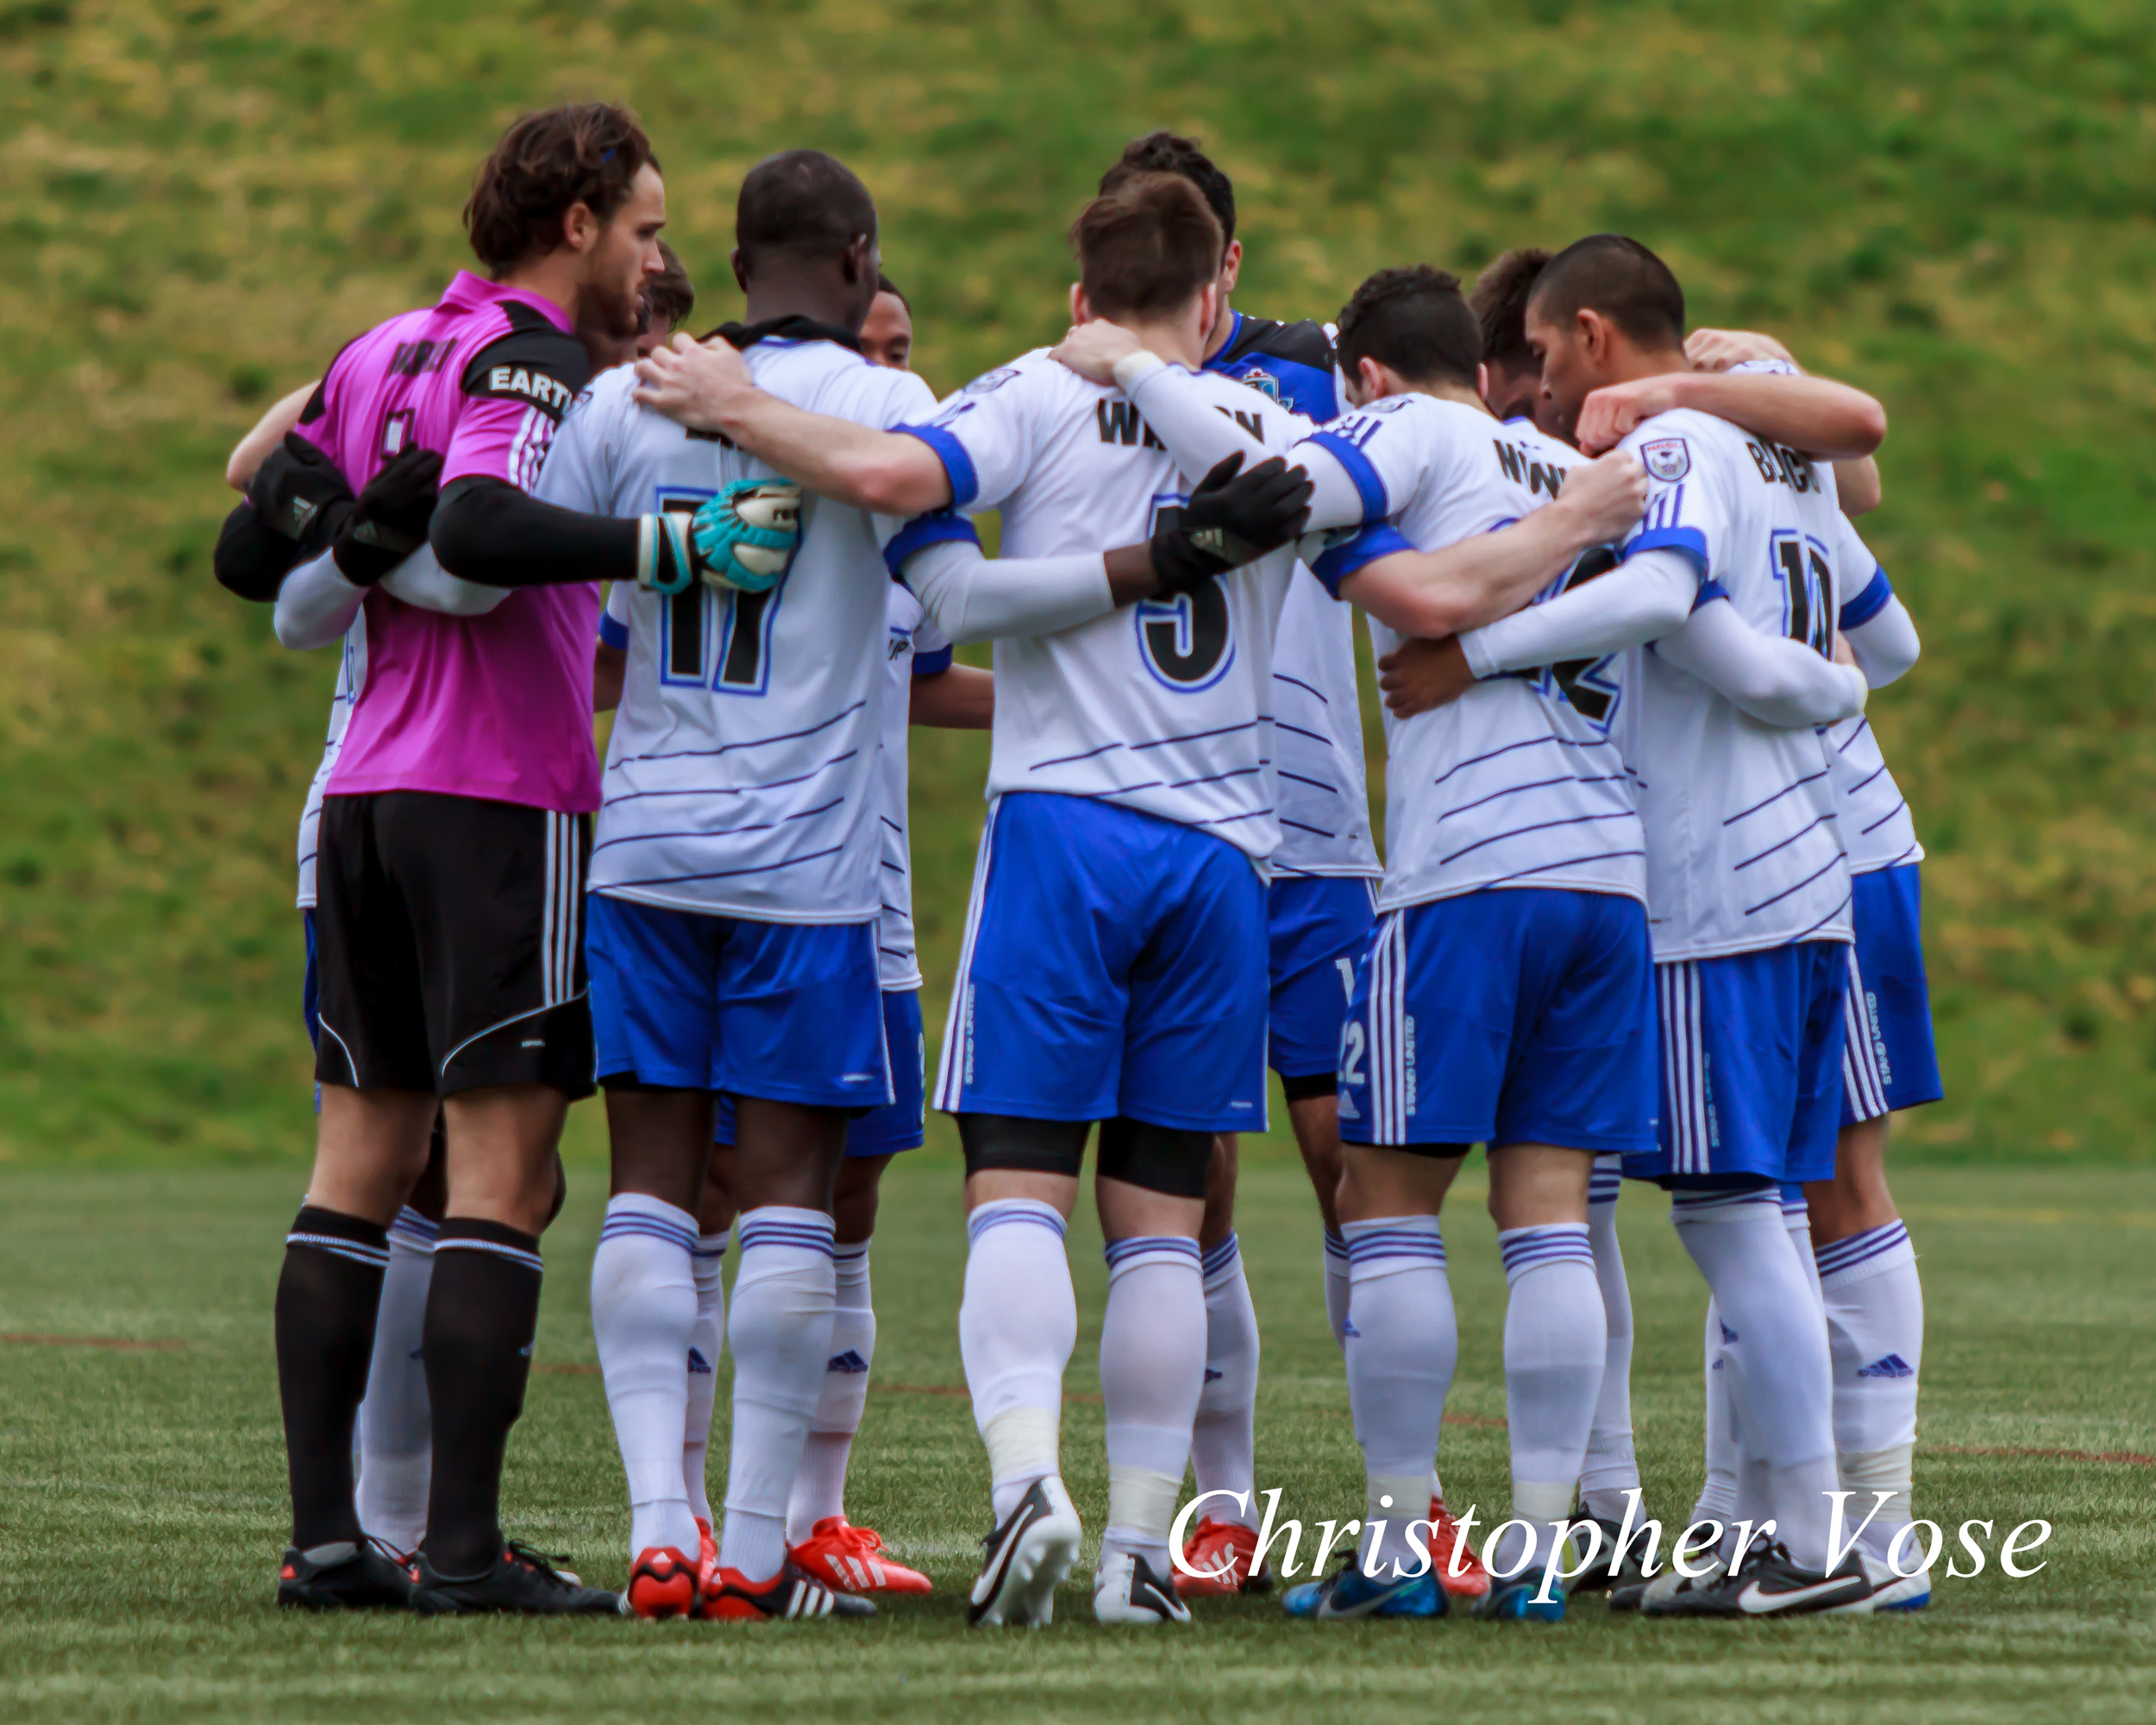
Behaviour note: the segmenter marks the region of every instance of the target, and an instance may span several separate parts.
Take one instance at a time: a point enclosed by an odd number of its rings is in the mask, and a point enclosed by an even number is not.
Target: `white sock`
[[[785,1514],[830,1355],[834,1293],[832,1218],[821,1211],[769,1205],[743,1214],[737,1229],[742,1255],[731,1298],[728,1336],[735,1358],[729,1474],[719,1562],[755,1583],[774,1576],[787,1558]]]
[[[787,1513],[788,1544],[796,1546],[808,1538],[817,1522],[844,1514],[844,1488],[850,1449],[863,1415],[877,1326],[871,1301],[868,1243],[834,1248],[835,1302],[830,1355],[799,1471],[790,1495]]]
[[[1220,1491],[1241,1494],[1249,1504],[1247,1511],[1225,1496],[1208,1498],[1199,1513],[1203,1517],[1257,1527],[1260,1519],[1255,1496],[1254,1418],[1260,1351],[1257,1322],[1236,1236],[1232,1233],[1203,1256],[1201,1264],[1206,1314],[1205,1381],[1191,1437],[1191,1462],[1196,1494]]]
[[[1351,1399],[1365,1464],[1368,1502],[1400,1495],[1395,1482],[1434,1477],[1439,1425],[1457,1357],[1457,1327],[1438,1218],[1429,1215],[1408,1215],[1345,1224],[1343,1232],[1349,1250],[1352,1291],[1346,1360]],[[1405,1571],[1415,1561],[1407,1541],[1407,1523],[1427,1510],[1426,1505],[1389,1517],[1383,1534],[1365,1546],[1365,1568],[1397,1562]]]
[[[1814,1299],[1821,1298],[1820,1276],[1813,1251],[1808,1203],[1801,1184],[1785,1183],[1781,1191],[1781,1206],[1784,1226]]]
[[[1775,1191],[1770,1189],[1757,1194],[1677,1195],[1671,1211],[1680,1239],[1710,1284],[1722,1321],[1735,1333],[1742,1356],[1738,1400],[1744,1431],[1769,1465],[1769,1493],[1778,1535],[1800,1567],[1823,1570],[1830,1530],[1831,1494],[1837,1487],[1831,1415],[1832,1384],[1825,1321],[1782,1220]]]
[[[1817,1254],[1834,1373],[1833,1422],[1845,1489],[1852,1490],[1849,1521],[1859,1520],[1882,1490],[1896,1494],[1878,1512],[1862,1536],[1865,1545],[1883,1559],[1889,1543],[1911,1517],[1912,1459],[1924,1328],[1923,1297],[1914,1251],[1904,1226],[1899,1220],[1827,1245]]]
[[[1739,1414],[1736,1407],[1736,1365],[1727,1349],[1727,1331],[1711,1296],[1705,1322],[1703,1366],[1705,1386],[1705,1479],[1691,1519],[1695,1522],[1711,1519],[1727,1525],[1735,1513],[1737,1498]]]
[[[655,1197],[624,1193],[610,1198],[592,1265],[591,1286],[592,1320],[606,1394],[627,1477],[632,1516],[630,1543],[632,1554],[655,1546],[673,1547],[693,1559],[699,1545],[682,1473],[687,1390],[684,1364],[698,1305],[691,1257],[698,1234],[694,1216]]]
[[[1004,1199],[976,1206],[968,1220],[969,1246],[959,1322],[961,1353],[976,1424],[989,1450],[994,1519],[999,1524],[1010,1515],[1034,1480],[1059,1471],[1057,1443],[1063,1374],[1075,1346],[1078,1320],[1064,1244],[1065,1222],[1052,1206],[1035,1201]]]
[[[1590,1180],[1589,1236],[1606,1320],[1604,1371],[1580,1481],[1581,1497],[1589,1514],[1620,1522],[1626,1507],[1626,1493],[1641,1484],[1635,1452],[1630,1400],[1630,1370],[1633,1345],[1633,1323],[1626,1276],[1616,1226],[1616,1210],[1621,1186],[1621,1157],[1598,1156]]]
[[[421,1344],[437,1224],[405,1206],[389,1229],[389,1261],[382,1287],[367,1383],[359,1416],[357,1512],[362,1529],[404,1553],[416,1549],[423,1535],[430,1479],[431,1424]]]
[[[725,1322],[725,1300],[723,1279],[724,1258],[732,1234],[729,1229],[699,1238],[692,1256],[697,1297],[697,1311],[686,1359],[687,1401],[682,1468],[686,1495],[693,1516],[707,1528],[713,1520],[707,1496],[705,1471],[716,1387],[716,1370],[723,1352]]]
[[[1500,1231],[1497,1237],[1509,1289],[1503,1346],[1507,1396],[1507,1423],[1515,1517],[1537,1523],[1537,1551],[1546,1559],[1554,1542],[1539,1523],[1569,1516],[1595,1411],[1606,1358],[1607,1328],[1586,1224],[1564,1224]]]
[[[1163,1577],[1170,1573],[1167,1540],[1187,1462],[1205,1375],[1207,1314],[1197,1241],[1181,1236],[1134,1236],[1107,1241],[1108,1289],[1099,1349],[1110,1482],[1109,1518],[1103,1534],[1103,1555],[1119,1549],[1144,1558]]]
[[[1328,1324],[1336,1344],[1344,1353],[1351,1285],[1344,1235],[1328,1228],[1324,1233],[1324,1289]]]

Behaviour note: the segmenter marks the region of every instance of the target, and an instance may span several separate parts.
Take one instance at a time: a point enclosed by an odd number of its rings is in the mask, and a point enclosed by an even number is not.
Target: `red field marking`
[[[2065,1448],[1927,1444],[1918,1446],[1919,1452],[1965,1455],[2062,1459],[2085,1463],[2149,1466],[2156,1466],[2156,1456],[2131,1451],[2097,1452]]]
[[[186,1343],[174,1339],[155,1339],[147,1340],[112,1338],[66,1336],[32,1333],[0,1333],[0,1344],[89,1348],[123,1351],[173,1351],[184,1348]]]

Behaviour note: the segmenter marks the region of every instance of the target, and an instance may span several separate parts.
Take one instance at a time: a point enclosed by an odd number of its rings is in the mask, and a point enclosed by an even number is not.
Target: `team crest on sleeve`
[[[1643,466],[1652,479],[1665,483],[1674,482],[1683,478],[1689,471],[1689,449],[1683,437],[1673,437],[1646,442],[1639,447],[1639,454]]]
[[[1253,367],[1239,374],[1237,380],[1276,403],[1281,400],[1281,386],[1278,379],[1259,367]]]
[[[1016,368],[1006,367],[994,369],[975,379],[965,386],[962,392],[967,394],[982,394],[992,392],[1013,379],[1018,374]]]

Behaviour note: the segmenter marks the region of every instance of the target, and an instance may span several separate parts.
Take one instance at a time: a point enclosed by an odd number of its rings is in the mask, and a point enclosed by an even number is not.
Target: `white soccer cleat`
[[[1702,1566],[1703,1571],[1695,1578],[1682,1577],[1673,1567],[1666,1568],[1650,1580],[1617,1588],[1611,1593],[1610,1609],[1616,1611],[1640,1611],[1667,1601],[1681,1590],[1714,1585],[1727,1572],[1727,1566],[1718,1555],[1707,1557]]]
[[[1192,1616],[1171,1583],[1156,1573],[1143,1557],[1124,1551],[1105,1552],[1097,1571],[1094,1602],[1096,1620],[1105,1624],[1156,1625],[1163,1623],[1189,1624]]]
[[[1044,1626],[1051,1621],[1053,1590],[1067,1577],[1076,1559],[1081,1535],[1080,1521],[1060,1477],[1050,1474],[1035,1482],[1010,1516],[983,1539],[983,1565],[970,1593],[968,1617],[971,1626]]]

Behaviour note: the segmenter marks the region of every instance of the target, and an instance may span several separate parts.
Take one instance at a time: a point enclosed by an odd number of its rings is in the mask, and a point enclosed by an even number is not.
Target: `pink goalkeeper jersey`
[[[599,806],[599,779],[592,740],[592,649],[600,602],[597,583],[519,587],[486,615],[460,618],[411,606],[376,589],[365,600],[369,672],[324,794],[331,797],[412,789],[583,813]],[[355,492],[394,455],[414,444],[444,453],[441,486],[473,474],[531,489],[556,425],[589,377],[589,361],[561,310],[538,295],[459,273],[437,305],[398,316],[354,341],[339,354],[298,429],[329,454]]]

